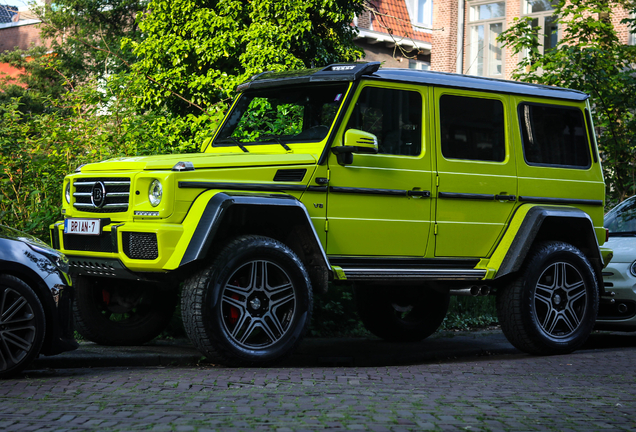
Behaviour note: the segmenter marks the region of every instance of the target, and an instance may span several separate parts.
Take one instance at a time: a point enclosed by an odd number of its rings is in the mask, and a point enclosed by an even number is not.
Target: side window
[[[372,87],[365,87],[360,94],[347,125],[347,129],[358,129],[374,134],[378,139],[379,153],[384,154],[415,156],[419,155],[421,151],[422,125],[422,98],[418,92]]]
[[[504,110],[502,102],[498,100],[449,95],[442,95],[440,99],[440,117],[441,147],[442,155],[448,159],[462,159],[501,162],[505,160],[505,133]]]
[[[519,105],[519,119],[522,135],[524,156],[527,164],[534,165],[563,166],[581,168],[588,168],[590,164],[590,151],[583,113],[579,108],[524,103]]]

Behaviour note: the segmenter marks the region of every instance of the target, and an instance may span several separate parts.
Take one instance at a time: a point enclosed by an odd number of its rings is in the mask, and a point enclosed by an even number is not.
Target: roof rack
[[[297,71],[283,72],[264,72],[254,76],[244,83],[240,84],[237,88],[237,92],[241,92],[248,89],[272,87],[281,85],[298,84],[313,82],[346,81],[353,81],[357,80],[364,75],[371,75],[377,71],[380,67],[380,62],[366,62],[364,63],[340,63],[332,64],[323,68],[310,69]]]

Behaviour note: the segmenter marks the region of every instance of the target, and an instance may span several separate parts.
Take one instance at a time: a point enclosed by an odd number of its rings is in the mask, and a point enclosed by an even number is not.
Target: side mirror
[[[351,164],[353,161],[353,153],[364,154],[378,154],[378,141],[376,135],[356,129],[350,129],[345,132],[344,141],[344,146],[333,147],[332,152],[337,155],[338,164],[342,165]]]

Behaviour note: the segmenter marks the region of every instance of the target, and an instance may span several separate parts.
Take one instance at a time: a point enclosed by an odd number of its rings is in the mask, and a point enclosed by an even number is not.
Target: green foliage
[[[471,297],[463,296],[455,296],[451,297],[448,312],[439,330],[469,330],[479,328],[484,328],[498,324],[496,308],[495,295],[490,296]]]
[[[603,163],[609,201],[621,201],[636,192],[635,172],[636,166],[636,120],[633,115],[636,105],[636,77],[633,72],[633,66],[636,62],[636,47],[620,44],[616,31],[609,17],[620,7],[624,7],[634,16],[636,4],[625,0],[574,0],[560,2],[554,12],[558,19],[561,36],[556,48],[540,54],[537,30],[530,26],[530,18],[517,18],[497,39],[512,50],[513,55],[522,54],[522,59],[513,77],[522,81],[566,87],[580,90],[592,95],[592,112],[597,133],[599,147]]]
[[[24,113],[20,98],[14,98],[0,106],[0,223],[28,232],[48,242],[48,225],[58,219],[62,200],[62,183],[64,176],[83,163],[94,162],[114,157],[176,152],[195,151],[201,140],[199,123],[164,112],[139,112],[133,103],[117,85],[101,87],[94,83],[78,87],[56,99],[41,99],[48,109],[42,113]]]
[[[314,310],[309,335],[313,337],[365,337],[370,335],[359,319],[356,311],[351,288],[347,286],[330,285],[327,294],[314,294]],[[439,330],[468,330],[486,328],[498,324],[496,309],[495,295],[481,297],[457,296],[451,297],[448,313]]]
[[[323,65],[339,61],[354,61],[363,54],[353,43],[354,29],[351,25],[355,13],[362,11],[363,0],[265,0],[257,2],[247,2],[239,0],[183,0],[179,1],[151,0],[146,11],[138,14],[139,25],[145,36],[141,41],[125,39],[122,47],[132,50],[140,59],[132,66],[135,73],[145,78],[140,95],[144,107],[167,107],[172,112],[181,114],[205,112],[218,103],[227,103],[237,85],[253,75],[267,70],[280,71]]]
[[[369,335],[358,316],[355,307],[351,287],[345,286],[331,285],[327,293],[322,294],[318,293],[314,294],[314,306],[311,324],[310,323],[309,335],[313,337],[338,337],[347,336],[352,337],[365,336]]]
[[[231,136],[239,141],[257,141],[264,135],[293,135],[302,132],[303,111],[302,106],[291,104],[281,104],[274,107],[267,98],[255,98],[251,101],[246,113],[241,119],[235,130]]]
[[[42,21],[41,30],[42,36],[48,39],[58,64],[57,70],[73,86],[93,78],[101,78],[128,70],[135,58],[133,54],[121,49],[121,40],[124,36],[130,40],[139,40],[142,34],[135,20],[136,14],[146,9],[147,0],[52,0],[43,6],[35,7],[34,11]]]

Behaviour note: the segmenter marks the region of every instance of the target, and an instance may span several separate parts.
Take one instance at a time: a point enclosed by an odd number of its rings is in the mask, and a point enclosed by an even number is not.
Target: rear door
[[[509,96],[503,95],[436,88],[434,94],[436,113],[436,163],[437,167],[436,234],[435,257],[487,257],[492,252],[506,225],[515,207],[517,191],[517,180],[514,147],[511,143]]]

